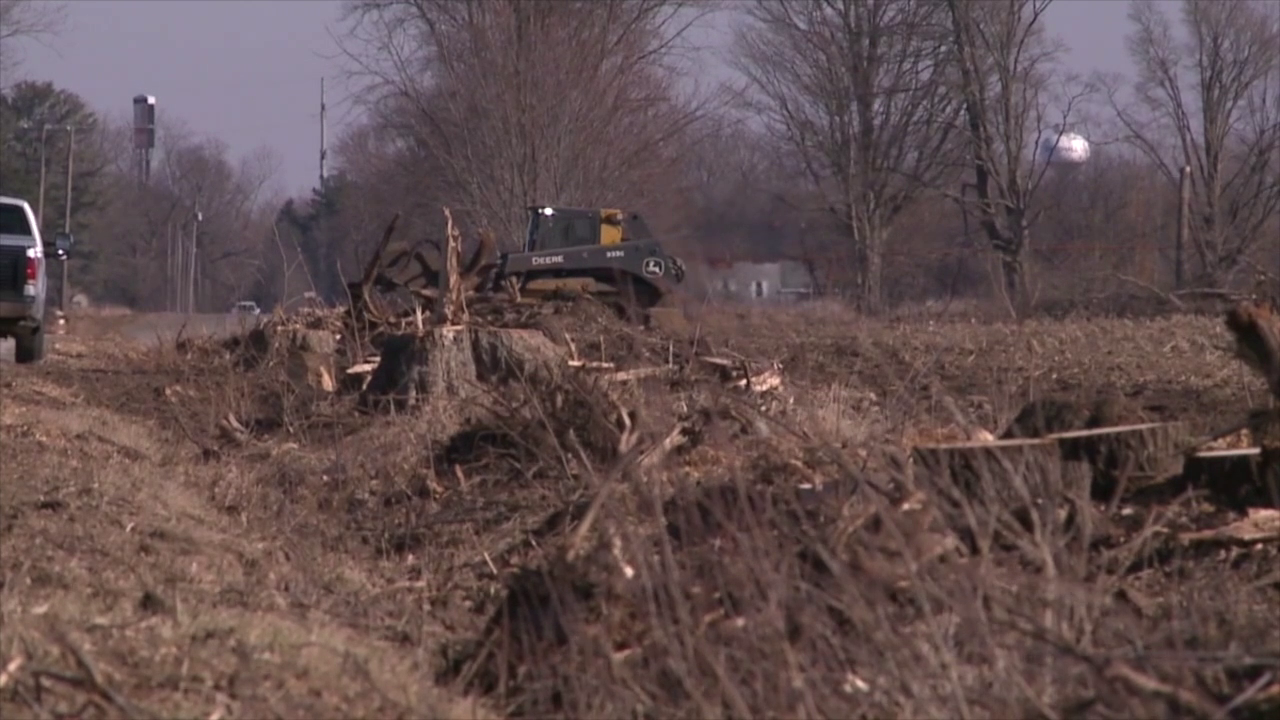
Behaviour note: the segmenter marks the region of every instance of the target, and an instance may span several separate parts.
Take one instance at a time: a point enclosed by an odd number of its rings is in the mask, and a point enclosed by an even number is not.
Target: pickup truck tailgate
[[[23,287],[25,283],[26,267],[26,249],[19,246],[5,245],[0,247],[0,300],[6,300],[10,301],[23,299]]]

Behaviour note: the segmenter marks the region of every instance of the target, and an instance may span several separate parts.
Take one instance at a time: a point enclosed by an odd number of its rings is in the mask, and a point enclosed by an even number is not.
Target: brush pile
[[[1252,508],[1242,520],[1147,501],[1142,493],[1178,477],[1191,432],[1178,422],[1153,423],[1110,394],[1028,405],[999,439],[975,426],[965,442],[917,446],[913,457],[871,441],[848,449],[815,442],[786,415],[804,377],[796,368],[707,347],[704,341],[625,325],[607,306],[583,298],[528,305],[469,294],[468,268],[483,266],[445,249],[446,276],[428,287],[376,265],[353,289],[350,307],[277,316],[222,348],[271,400],[237,411],[227,435],[271,462],[243,484],[279,500],[241,503],[244,507],[287,508],[291,528],[310,521],[319,545],[358,548],[395,572],[396,588],[423,586],[422,613],[463,618],[452,627],[437,678],[517,716],[691,716],[782,714],[814,716],[945,716],[932,710],[960,701],[976,715],[1017,716],[1033,712],[1013,694],[992,693],[1016,666],[1048,714],[1065,714],[1087,701],[1115,716],[1159,716],[1164,702],[1212,716],[1225,706],[1274,709],[1280,688],[1266,670],[1244,664],[1209,678],[1202,694],[1182,663],[1132,660],[1114,647],[1139,647],[1135,627],[1164,626],[1180,598],[1142,599],[1143,584],[1159,580],[1171,559],[1229,550],[1262,564],[1275,557],[1252,547],[1280,538],[1275,512]],[[1276,369],[1276,330],[1259,309],[1239,309],[1227,320],[1246,361],[1266,377]],[[310,434],[296,428],[327,413],[336,431]],[[369,593],[368,604],[403,613],[390,594]],[[838,358],[850,376],[870,360],[846,353]],[[265,412],[290,403],[284,422],[264,423]],[[398,250],[391,266],[431,265]],[[396,292],[408,303],[393,311]]]
[[[277,313],[243,336],[233,337],[215,348],[244,373],[257,377],[258,397],[240,414],[254,417],[219,418],[224,436],[244,439],[256,427],[296,426],[304,416],[310,421],[349,416],[338,424],[351,429],[357,416],[408,414],[426,439],[443,444],[510,419],[528,415],[538,402],[565,414],[565,427],[577,427],[578,437],[604,432],[613,438],[605,444],[615,448],[625,435],[644,435],[673,448],[697,417],[723,416],[725,412],[704,411],[726,392],[755,409],[785,409],[782,369],[777,363],[759,363],[731,353],[716,353],[693,339],[625,323],[610,306],[589,297],[565,297],[526,303],[514,297],[477,292],[481,277],[492,265],[493,241],[483,232],[470,258],[463,262],[463,240],[445,207],[446,242],[440,257],[428,257],[422,250],[390,243],[399,217],[393,218],[360,278],[348,285],[350,304],[340,308],[306,307],[288,315]],[[593,397],[591,411],[565,406],[565,396]],[[530,424],[545,424],[545,418],[530,416]]]

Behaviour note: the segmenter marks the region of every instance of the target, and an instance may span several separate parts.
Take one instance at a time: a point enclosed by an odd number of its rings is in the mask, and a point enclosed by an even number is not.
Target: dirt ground
[[[1276,706],[1258,704],[1280,676],[1280,579],[1274,545],[1260,544],[1196,550],[1161,543],[1179,527],[1240,516],[1189,494],[1125,512],[1133,531],[1084,557],[1065,554],[1050,579],[1013,553],[998,561],[969,556],[930,565],[904,548],[939,533],[912,525],[913,491],[898,481],[903,450],[913,442],[961,438],[979,428],[997,435],[1028,399],[1055,396],[1088,402],[1104,393],[1124,398],[1125,420],[1184,420],[1199,434],[1236,419],[1267,396],[1264,386],[1228,355],[1229,340],[1218,317],[976,324],[947,322],[874,323],[836,312],[706,310],[681,328],[616,332],[577,318],[564,321],[577,355],[640,367],[706,352],[780,370],[784,388],[768,399],[735,399],[700,375],[640,384],[613,398],[647,439],[698,419],[698,441],[649,468],[623,447],[615,416],[590,403],[595,386],[567,381],[551,397],[528,388],[487,426],[444,439],[433,434],[430,417],[361,414],[345,399],[300,397],[262,369],[244,370],[210,342],[184,347],[104,325],[56,339],[47,362],[34,366],[0,365],[0,709],[4,717],[496,717],[500,716],[1111,717],[1265,716]],[[233,443],[218,426],[230,414],[246,431]],[[798,500],[777,488],[818,488]]]

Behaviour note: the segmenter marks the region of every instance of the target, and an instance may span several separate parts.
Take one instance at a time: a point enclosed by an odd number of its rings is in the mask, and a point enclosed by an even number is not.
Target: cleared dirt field
[[[708,311],[687,328],[619,329],[593,308],[573,308],[538,322],[550,337],[571,339],[575,355],[623,370],[668,365],[671,372],[606,393],[586,379],[525,380],[491,399],[485,418],[443,438],[432,415],[360,413],[353,397],[300,390],[272,363],[249,368],[211,339],[175,343],[179,320],[136,316],[74,329],[38,366],[0,365],[0,714],[18,717],[748,717],[1273,717],[1280,700],[1280,565],[1274,544],[1201,545],[1178,542],[1178,531],[1221,525],[1243,513],[1194,488],[1123,504],[1085,550],[1041,538],[1038,547],[968,552],[929,510],[931,499],[911,482],[904,451],[913,443],[962,438],[980,428],[997,435],[1031,398],[1118,399],[1120,421],[1180,419],[1204,433],[1265,402],[1266,388],[1228,353],[1229,340],[1217,316],[1011,324],[871,323],[838,313]],[[764,395],[735,394],[692,357],[700,351],[781,371],[782,387]],[[644,454],[677,426],[685,429],[681,447],[654,464]],[[226,320],[209,320],[202,334],[233,335]]]

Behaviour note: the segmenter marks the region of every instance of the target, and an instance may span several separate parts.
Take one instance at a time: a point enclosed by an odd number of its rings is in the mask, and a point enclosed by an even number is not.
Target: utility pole
[[[319,190],[323,194],[325,190],[327,171],[327,139],[326,116],[325,87],[325,80],[322,76],[320,86],[320,139],[319,162]]]
[[[174,283],[174,312],[182,313],[185,299],[186,252],[185,229],[183,224],[171,228],[175,248]]]
[[[196,293],[195,292],[195,282],[197,263],[198,233],[199,225],[202,219],[202,214],[199,208],[199,204],[197,199],[196,207],[193,217],[190,254],[190,263],[188,279],[188,298],[187,313],[194,313]]]
[[[46,183],[46,170],[47,166],[46,155],[48,128],[48,124],[42,124],[40,136],[40,160],[39,183],[37,206],[37,224],[43,232],[43,213]]]
[[[70,235],[71,229],[72,189],[74,161],[75,125],[68,125],[68,146],[66,180],[66,192],[64,218],[64,232]],[[65,313],[69,293],[68,276],[69,256],[61,258],[61,290],[59,302],[59,310]]]
[[[1183,290],[1184,276],[1184,254],[1189,235],[1191,188],[1191,167],[1188,165],[1181,168],[1179,184],[1179,200],[1177,214],[1177,226],[1175,240],[1175,290]]]
[[[164,308],[166,312],[172,311],[170,306],[172,295],[172,270],[173,264],[172,229],[171,225],[166,224],[166,270],[164,286]]]

